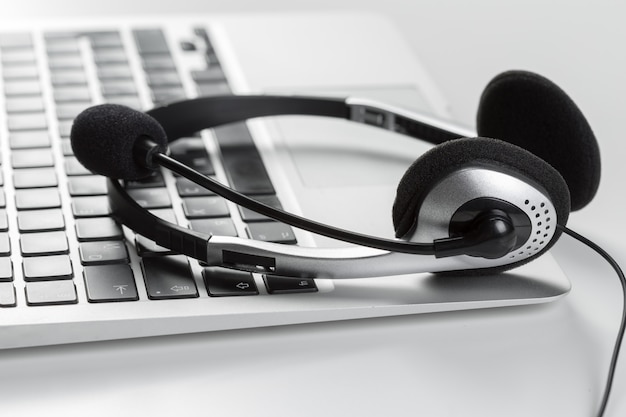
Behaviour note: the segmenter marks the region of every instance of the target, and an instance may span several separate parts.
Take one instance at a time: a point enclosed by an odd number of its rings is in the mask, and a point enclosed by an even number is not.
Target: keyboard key
[[[128,62],[124,49],[120,47],[121,48],[99,48],[93,50],[93,54],[96,65],[117,64],[123,64]]]
[[[20,235],[20,245],[22,256],[30,256],[53,255],[67,254],[69,250],[68,240],[64,232],[60,231],[56,231],[52,232],[47,232],[27,233]]]
[[[148,209],[164,208],[171,207],[171,200],[166,188],[146,188],[144,189],[134,189],[128,190],[128,194],[142,207]]]
[[[59,103],[66,102],[87,102],[91,100],[91,94],[87,86],[68,86],[66,87],[59,87],[55,88],[53,94],[55,102]]]
[[[0,48],[5,49],[32,47],[33,43],[31,35],[29,32],[8,32],[0,34]]]
[[[165,187],[165,182],[163,177],[160,172],[156,172],[148,177],[140,180],[130,181],[125,181],[124,185],[126,189],[144,188]]]
[[[60,103],[56,105],[56,114],[58,119],[62,120],[73,119],[84,110],[91,106],[91,101],[85,102]]]
[[[156,257],[142,259],[142,266],[147,293],[150,299],[193,298],[198,296],[196,285],[191,273],[187,258],[183,256],[177,255],[176,256]]]
[[[93,242],[82,242],[79,246],[79,252],[82,265],[100,265],[118,263],[126,263],[129,261],[127,249],[123,241],[97,241]]]
[[[176,69],[175,63],[169,54],[159,54],[157,55],[148,55],[141,57],[143,58],[142,62],[145,72],[153,72],[165,70],[172,70]]]
[[[8,217],[5,209],[0,209],[0,231],[4,232],[8,230]]]
[[[12,113],[39,112],[43,112],[45,109],[45,105],[42,97],[38,96],[33,96],[31,97],[20,97],[8,98],[5,103],[7,113],[11,114]]]
[[[225,199],[217,196],[211,196],[207,197],[203,197],[183,198],[183,208],[186,218],[201,218],[228,217],[230,213]]]
[[[170,147],[172,157],[183,164],[187,165],[205,175],[213,175],[215,172],[209,155],[201,139],[197,138],[186,138],[175,141]]]
[[[12,307],[16,306],[16,298],[15,289],[12,283],[8,282],[0,282],[0,307]]]
[[[222,81],[225,81],[225,76],[222,68],[218,66],[214,66],[206,69],[193,71],[191,73],[192,78],[195,82],[200,84],[205,83],[210,83]]]
[[[14,170],[13,175],[13,184],[16,189],[35,188],[56,187],[58,184],[56,173],[54,168],[33,168],[31,169],[24,169]]]
[[[164,71],[162,72],[151,73],[147,74],[147,82],[150,87],[162,87],[166,86],[171,87],[171,86],[180,87],[182,86],[179,75],[176,71]]]
[[[213,96],[230,95],[232,92],[229,86],[226,82],[217,82],[213,83],[207,83],[197,84],[197,90],[199,96]]]
[[[54,167],[54,157],[51,149],[47,148],[43,148],[39,149],[27,149],[13,150],[11,153],[11,164],[13,168],[29,168],[50,167]]]
[[[13,268],[11,259],[8,257],[0,257],[0,282],[9,282],[13,280]]]
[[[68,69],[66,70],[58,70],[51,73],[51,82],[54,87],[69,86],[87,86],[87,77],[85,73],[82,69]]]
[[[133,75],[129,65],[127,64],[108,64],[106,65],[101,65],[97,67],[97,72],[99,79],[104,80],[128,80],[133,78]]]
[[[38,79],[38,74],[39,74],[37,66],[32,64],[24,64],[22,65],[14,65],[7,67],[3,68],[3,72],[2,75],[5,80],[17,81],[20,80],[34,80]]]
[[[292,228],[288,225],[278,222],[272,221],[270,222],[261,222],[248,224],[247,229],[250,239],[259,240],[268,242],[292,244],[296,243],[296,239]]]
[[[179,196],[183,197],[206,196],[210,196],[215,195],[215,193],[203,187],[202,187],[187,179],[182,177],[176,177],[176,186]]]
[[[137,254],[142,257],[148,257],[159,256],[172,255],[177,253],[172,250],[161,246],[157,244],[153,241],[141,235],[136,235],[136,244]]]
[[[36,130],[32,131],[9,132],[9,141],[11,149],[49,148],[51,145],[50,137],[47,130]]]
[[[137,95],[137,89],[133,80],[103,80],[101,83],[102,94],[106,96],[112,96]]]
[[[314,279],[308,278],[285,277],[272,275],[263,275],[267,290],[271,294],[291,293],[308,292],[314,292],[318,291]]]
[[[203,275],[209,296],[215,297],[226,296],[251,295],[255,295],[259,293],[253,277],[251,273],[221,268],[204,268]]]
[[[83,166],[76,158],[72,156],[67,156],[69,157],[65,157],[64,165],[66,174],[69,176],[92,175],[94,174]]]
[[[261,214],[244,207],[238,206],[239,211],[243,220],[247,222],[270,221],[270,218]],[[277,196],[273,195],[267,195],[265,196],[254,196],[254,199],[265,204],[278,209],[282,209],[282,206]]]
[[[236,229],[232,220],[228,218],[219,218],[215,219],[200,219],[190,220],[190,226],[192,230],[211,235],[226,236],[234,237],[238,236]]]
[[[59,209],[50,209],[48,210],[41,210],[21,211],[17,213],[17,222],[19,231],[23,233],[34,232],[52,231],[65,230],[65,223],[62,211]]]
[[[113,240],[122,239],[123,235],[121,227],[111,217],[100,217],[96,218],[85,218],[77,219],[75,226],[77,238],[80,242],[98,240]]]
[[[0,233],[0,256],[7,256],[11,254],[11,246],[9,237],[8,233]]]
[[[68,189],[71,196],[86,196],[107,195],[107,181],[106,177],[94,175],[86,175],[84,176],[79,176],[69,177],[68,182]]]
[[[71,204],[73,216],[77,218],[96,217],[107,216],[111,214],[107,196],[91,196],[89,197],[74,197]]]
[[[52,256],[30,257],[24,258],[22,262],[23,272],[25,281],[31,282],[36,281],[59,280],[68,280],[72,278],[73,272],[71,261],[68,255],[50,255]]]
[[[88,300],[92,302],[138,301],[138,295],[133,273],[130,267],[125,264],[86,266],[83,273]]]
[[[16,96],[30,96],[35,95],[39,96],[42,92],[41,86],[38,80],[11,80],[5,82],[4,87],[5,94],[7,97]]]
[[[59,55],[48,56],[48,65],[51,70],[64,69],[79,69],[83,68],[82,57],[78,54],[59,54]]]
[[[118,48],[123,46],[121,38],[119,33],[115,31],[108,31],[104,32],[100,32],[90,33],[89,35],[93,48],[97,49],[104,48]]]
[[[34,50],[31,48],[18,48],[20,49],[4,50],[1,56],[1,61],[4,66],[8,66],[29,63],[36,63],[36,56]]]
[[[77,298],[76,291],[73,281],[69,280],[65,281],[26,282],[25,291],[27,304],[31,306],[44,305],[74,304],[78,302]]]
[[[26,113],[24,114],[15,114],[9,115],[7,119],[7,123],[9,131],[17,131],[30,130],[47,129],[47,121],[45,113]]]
[[[45,188],[43,189],[24,189],[15,191],[15,196],[16,206],[18,210],[32,210],[36,209],[59,208],[61,207],[61,201],[59,193],[56,188]]]
[[[164,34],[160,29],[142,29],[138,30],[134,30],[133,33],[137,46],[140,55],[155,54],[169,54],[169,49]]]

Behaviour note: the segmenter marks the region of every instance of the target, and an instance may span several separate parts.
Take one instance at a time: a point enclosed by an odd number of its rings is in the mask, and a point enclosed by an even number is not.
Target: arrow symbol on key
[[[119,291],[120,293],[120,295],[123,295],[125,293],[123,292],[127,290],[128,285],[114,285],[114,290]]]
[[[242,290],[244,290],[250,287],[249,283],[241,282],[237,284],[236,287]]]

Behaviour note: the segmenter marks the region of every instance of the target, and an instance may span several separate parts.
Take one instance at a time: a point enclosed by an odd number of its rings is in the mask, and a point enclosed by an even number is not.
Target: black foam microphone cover
[[[155,119],[144,113],[125,106],[113,104],[103,104],[88,108],[79,114],[74,121],[70,133],[71,144],[74,154],[83,166],[95,173],[116,179],[133,180],[148,177],[153,171],[135,160],[134,153],[135,144],[139,138],[148,138],[165,150],[168,142],[165,131]]]
[[[509,71],[495,77],[486,87],[481,97],[477,117],[477,129],[479,136],[500,139],[516,145],[529,151],[547,162],[561,174],[569,187],[572,210],[578,210],[587,205],[595,195],[599,185],[601,168],[599,147],[594,134],[588,122],[574,101],[559,87],[549,80],[539,75],[524,71]]]

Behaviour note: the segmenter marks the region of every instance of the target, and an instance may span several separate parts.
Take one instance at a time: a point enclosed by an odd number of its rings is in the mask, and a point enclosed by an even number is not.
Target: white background
[[[571,294],[561,301],[542,306],[252,330],[142,340],[0,352],[0,399],[12,415],[43,415],[179,414],[190,415],[294,415],[563,416],[593,416],[599,400],[622,303],[615,275],[588,250],[565,239],[553,251],[574,285]],[[481,88],[498,72],[515,68],[534,70],[554,80],[572,96],[586,114],[599,140],[603,158],[603,177],[599,194],[591,205],[572,216],[569,225],[606,247],[625,266],[626,258],[621,237],[625,232],[623,180],[625,176],[622,122],[626,108],[626,3],[615,1],[530,0],[412,1],[319,0],[315,1],[248,0],[210,1],[204,0],[136,1],[23,0],[2,5],[2,18],[86,14],[131,14],[353,9],[378,11],[395,22],[451,103],[456,120],[472,125]],[[626,365],[621,363],[608,416],[626,415]]]

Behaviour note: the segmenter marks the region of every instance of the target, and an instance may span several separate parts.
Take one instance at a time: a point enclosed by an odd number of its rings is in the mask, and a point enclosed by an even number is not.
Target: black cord
[[[613,268],[619,277],[622,288],[624,304],[622,310],[622,317],[620,326],[617,335],[609,368],[605,389],[600,407],[597,416],[602,417],[606,409],[614,379],[618,357],[626,327],[626,279],[622,270],[615,260],[605,251],[595,243],[564,226],[557,225],[558,229],[579,241],[594,250],[606,260]]]

